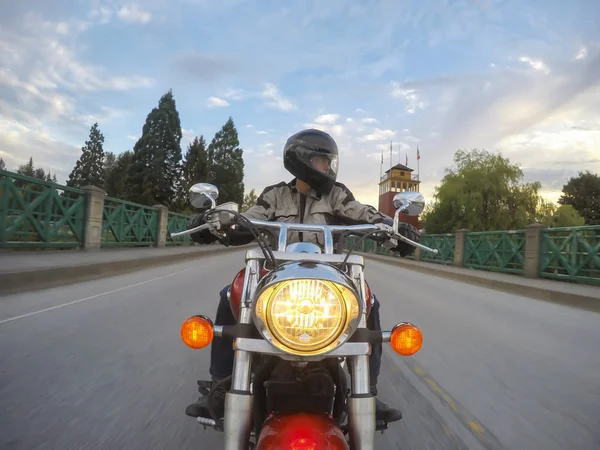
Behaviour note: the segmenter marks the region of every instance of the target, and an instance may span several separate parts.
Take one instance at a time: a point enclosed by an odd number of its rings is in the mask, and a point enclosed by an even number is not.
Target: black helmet
[[[283,153],[284,167],[293,175],[297,178],[305,182],[318,192],[328,194],[333,187],[336,180],[338,168],[338,149],[335,140],[328,134],[322,131],[314,129],[305,129],[291,136],[285,144]],[[328,161],[328,169],[325,171],[319,170],[315,165],[319,157],[325,157]]]

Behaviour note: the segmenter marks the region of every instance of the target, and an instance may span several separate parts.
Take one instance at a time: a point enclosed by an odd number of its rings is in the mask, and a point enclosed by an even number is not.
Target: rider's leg
[[[232,374],[234,354],[233,345],[233,340],[221,337],[215,337],[211,345],[211,358],[210,373],[215,383]],[[235,325],[237,321],[232,313],[227,296],[227,292],[230,286],[226,286],[220,293],[220,299],[215,320],[215,325]],[[224,413],[224,407],[225,395],[228,389],[227,385],[221,385],[213,392],[211,405],[215,414],[219,417],[223,417]],[[194,417],[210,417],[205,397],[200,397],[197,402],[190,404],[185,411],[188,416]]]
[[[381,367],[382,347],[381,343],[372,344],[372,350],[369,359],[370,377],[371,393],[377,396],[377,382]],[[403,417],[401,411],[390,407],[378,399],[376,399],[376,418],[379,420],[384,420],[389,423],[400,420]],[[381,331],[380,316],[380,303],[374,294],[374,302],[367,320],[367,328],[374,331]]]

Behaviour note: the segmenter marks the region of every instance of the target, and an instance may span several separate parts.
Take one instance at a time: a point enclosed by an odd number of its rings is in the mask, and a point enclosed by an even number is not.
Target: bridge
[[[0,448],[220,448],[223,435],[202,429],[182,412],[197,396],[195,380],[208,374],[209,352],[188,350],[179,339],[181,319],[200,312],[214,317],[219,292],[243,265],[244,248],[191,245],[189,239],[169,240],[166,232],[184,229],[189,218],[172,213],[161,207],[152,208],[109,198],[96,188],[72,189],[4,172],[0,174],[0,308],[0,406],[5,412],[0,420]],[[600,442],[597,420],[600,415],[600,328],[598,276],[598,227],[547,229],[534,226],[517,232],[473,233],[462,231],[455,235],[423,236],[423,243],[443,250],[435,260],[425,253],[416,253],[411,260],[392,257],[380,248],[350,240],[345,244],[367,255],[367,280],[382,303],[382,324],[385,329],[400,320],[414,321],[424,330],[424,348],[412,358],[402,358],[386,349],[379,384],[380,398],[404,411],[404,419],[377,438],[377,448],[454,449],[597,449]]]

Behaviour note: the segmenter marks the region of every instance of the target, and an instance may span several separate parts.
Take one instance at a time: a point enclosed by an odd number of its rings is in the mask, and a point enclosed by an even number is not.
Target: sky
[[[421,191],[429,201],[458,149],[485,149],[499,152],[522,167],[527,181],[541,181],[544,197],[556,201],[566,180],[585,169],[600,173],[600,2],[596,0],[563,1],[553,0],[365,0],[289,1],[267,0],[133,0],[23,0],[16,2],[0,1],[0,155],[12,171],[32,157],[36,165],[57,174],[59,182],[65,182],[95,121],[105,137],[104,149],[118,154],[131,149],[140,135],[146,116],[165,92],[172,88],[183,128],[182,152],[194,137],[203,135],[208,142],[231,115],[239,132],[240,146],[244,151],[246,189],[262,190],[265,186],[293,178],[282,165],[282,145],[291,134],[308,127],[323,129],[336,138],[340,151],[339,181],[349,186],[358,200],[376,206],[383,150],[384,170],[390,167],[389,143],[393,145],[392,163],[406,163],[417,171],[416,151],[419,146]]]

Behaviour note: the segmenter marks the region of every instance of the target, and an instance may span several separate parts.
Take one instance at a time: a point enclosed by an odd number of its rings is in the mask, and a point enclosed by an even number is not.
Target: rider
[[[335,140],[325,132],[313,129],[299,131],[286,141],[283,152],[284,166],[295,178],[289,183],[284,182],[265,188],[255,205],[243,214],[252,219],[301,223],[339,225],[384,223],[391,226],[394,220],[379,212],[374,207],[358,203],[347,187],[336,181],[338,165],[338,149]],[[232,339],[216,338],[212,342],[210,372],[214,383],[232,374],[234,353]],[[215,321],[216,325],[233,325],[237,322],[231,311],[227,294],[229,285],[220,292],[220,300]],[[369,358],[371,393],[377,395],[377,381],[381,364],[382,343],[372,344],[372,352]],[[402,419],[401,412],[376,399],[376,419],[393,422]],[[305,241],[323,245],[321,234],[312,232],[295,232],[289,231],[288,242]],[[212,409],[219,417],[223,417],[226,388],[221,384],[213,394]],[[186,408],[186,415],[193,417],[210,417],[206,403],[206,396]],[[238,231],[227,235],[222,242],[227,245],[243,245],[252,241],[252,235],[246,232]],[[375,297],[367,322],[368,329],[380,331],[379,303]],[[195,242],[207,244],[219,239],[206,229],[190,236]],[[409,224],[400,223],[399,233],[414,241],[419,241],[418,230]],[[404,257],[415,251],[413,246],[400,241],[394,250]],[[190,228],[204,224],[203,218],[200,214],[191,221]]]

